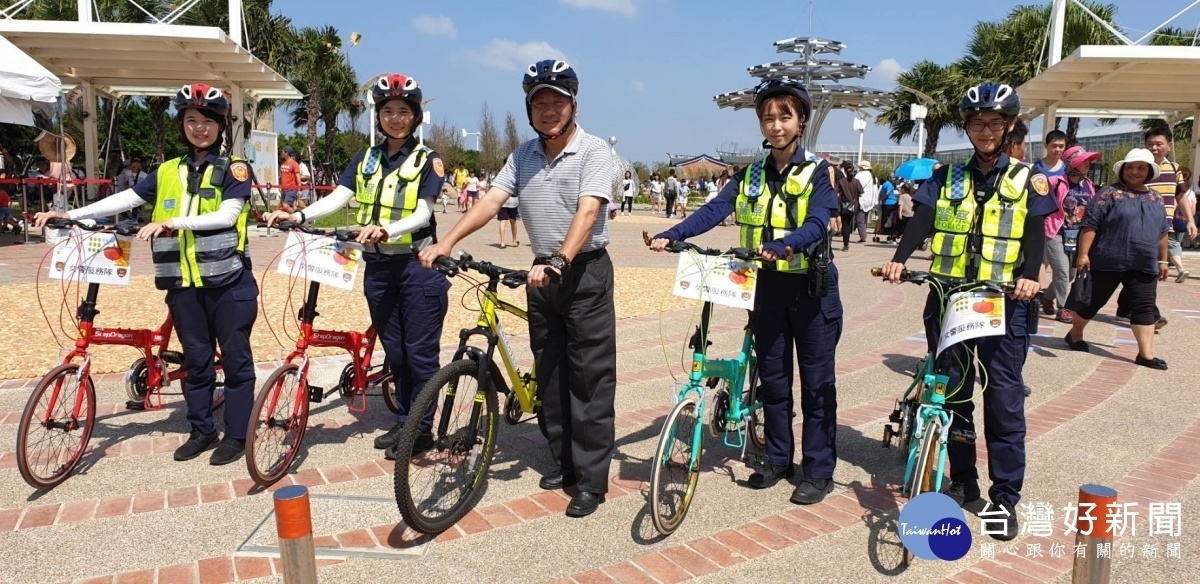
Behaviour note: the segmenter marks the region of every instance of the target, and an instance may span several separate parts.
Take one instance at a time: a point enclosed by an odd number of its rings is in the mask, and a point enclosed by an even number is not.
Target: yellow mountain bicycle
[[[527,271],[502,268],[487,262],[477,262],[464,252],[458,260],[440,257],[435,268],[449,277],[473,271],[487,277],[487,282],[476,282],[480,305],[476,328],[461,330],[459,345],[451,362],[440,369],[420,393],[412,408],[412,412],[432,412],[432,428],[428,427],[428,418],[410,416],[400,435],[397,447],[394,485],[397,504],[406,524],[421,533],[436,534],[450,528],[472,508],[482,494],[497,438],[499,411],[497,393],[506,395],[504,418],[510,424],[518,424],[525,414],[536,414],[540,408],[533,371],[520,371],[498,316],[500,311],[528,321],[526,310],[498,298],[498,285],[516,288],[526,283]],[[469,345],[469,340],[477,335],[487,341],[486,347]],[[503,375],[494,360],[497,348],[504,371]]]

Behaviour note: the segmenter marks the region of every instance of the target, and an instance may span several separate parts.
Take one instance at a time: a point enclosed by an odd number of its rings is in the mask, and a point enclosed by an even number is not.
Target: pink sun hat
[[[1062,153],[1061,158],[1067,165],[1074,167],[1085,167],[1092,162],[1101,158],[1100,152],[1089,152],[1080,146],[1076,145],[1069,148]]]

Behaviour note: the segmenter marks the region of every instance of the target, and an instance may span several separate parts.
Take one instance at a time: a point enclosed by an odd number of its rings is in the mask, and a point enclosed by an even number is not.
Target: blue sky
[[[813,1],[811,23],[807,0],[755,2],[751,4],[697,0],[529,0],[420,3],[391,0],[356,0],[332,3],[322,0],[281,0],[276,3],[300,26],[334,25],[347,39],[352,30],[363,34],[363,41],[346,52],[362,79],[382,72],[400,72],[416,78],[429,98],[437,98],[428,108],[434,117],[476,131],[481,107],[485,101],[501,122],[505,111],[513,111],[528,138],[520,81],[525,66],[541,57],[565,57],[581,76],[580,123],[590,134],[619,137],[618,151],[629,160],[665,160],[667,152],[682,154],[712,153],[719,145],[734,143],[746,148],[761,141],[752,112],[717,109],[711,96],[753,85],[745,67],[789,58],[774,52],[773,41],[811,35],[841,41],[848,46],[839,58],[875,68],[862,85],[891,90],[895,74],[925,58],[944,63],[961,56],[975,21],[1001,19],[1017,2],[981,2],[974,0],[926,0],[903,3],[883,0]],[[1189,4],[1183,0],[1117,0],[1117,22],[1129,31],[1148,30]],[[819,133],[819,144],[858,144],[850,112],[834,112]],[[888,144],[886,127],[871,124],[866,133],[867,144]],[[1175,23],[1191,29],[1200,15],[1198,7]],[[958,142],[953,133],[942,135],[942,142]]]

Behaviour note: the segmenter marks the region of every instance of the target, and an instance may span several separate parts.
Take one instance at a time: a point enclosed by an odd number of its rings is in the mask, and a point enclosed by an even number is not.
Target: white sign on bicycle
[[[946,314],[943,320],[937,352],[938,356],[948,347],[968,340],[982,337],[1004,335],[1006,330],[1005,300],[1003,294],[988,290],[974,290],[951,295],[947,305]]]
[[[132,237],[118,235],[111,233],[72,232],[64,230],[61,237],[57,239],[51,256],[49,278],[59,280],[77,280],[82,282],[112,285],[130,285],[130,252]]]
[[[280,274],[307,279],[346,290],[353,290],[361,257],[361,249],[354,243],[339,241],[332,237],[307,234],[293,230],[288,236],[277,270]]]
[[[680,297],[711,302],[720,305],[743,309],[753,309],[757,276],[757,267],[752,263],[742,261],[735,258],[687,253],[681,253],[672,294]]]

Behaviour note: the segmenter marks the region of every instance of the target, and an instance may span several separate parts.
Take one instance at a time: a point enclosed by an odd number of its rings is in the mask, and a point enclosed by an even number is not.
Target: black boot
[[[218,436],[217,432],[207,435],[203,434],[198,431],[193,429],[188,440],[174,452],[174,459],[177,461],[187,461],[195,458],[210,448],[217,442]]]
[[[748,483],[752,488],[759,489],[763,489],[772,487],[785,478],[790,478],[794,476],[794,466],[790,464],[778,466],[773,464],[768,464],[764,469],[754,472],[749,478]]]

